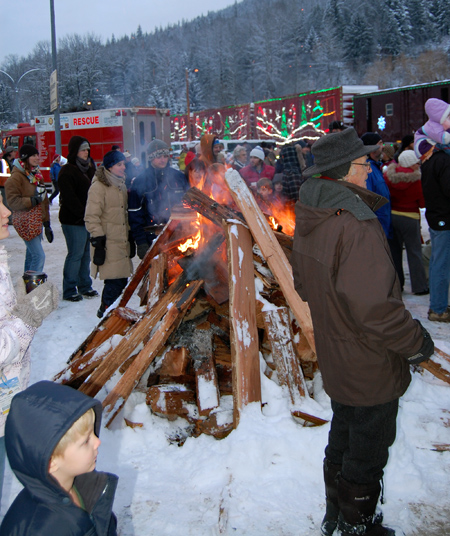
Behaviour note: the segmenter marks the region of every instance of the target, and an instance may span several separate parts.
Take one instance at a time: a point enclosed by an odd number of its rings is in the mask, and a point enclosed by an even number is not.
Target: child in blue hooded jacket
[[[116,536],[116,520],[112,508],[118,477],[112,474],[95,471],[102,409],[100,402],[66,386],[47,381],[40,381],[13,397],[6,424],[5,437],[7,455],[11,468],[24,487],[10,507],[0,528],[0,536],[24,535],[43,536],[55,535],[62,536]]]

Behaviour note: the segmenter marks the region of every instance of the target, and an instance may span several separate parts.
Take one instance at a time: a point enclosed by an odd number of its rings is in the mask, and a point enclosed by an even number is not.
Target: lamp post
[[[56,36],[55,23],[54,0],[50,0],[51,33],[52,51],[52,63],[53,71],[56,76],[56,108],[54,109],[55,139],[55,154],[62,154],[61,138],[60,115],[59,95],[57,77],[57,59]]]
[[[191,136],[190,115],[190,109],[189,88],[189,73],[188,68],[185,69],[186,83],[186,92],[187,112],[187,142],[191,141]]]
[[[0,69],[0,72],[7,76],[12,82],[14,87],[15,93],[15,101],[16,115],[17,123],[21,122],[20,121],[19,98],[18,96],[19,90],[18,86],[22,79],[28,74],[32,72],[38,71],[43,69],[38,68],[34,68],[27,71],[21,75],[17,82],[6,72]]]

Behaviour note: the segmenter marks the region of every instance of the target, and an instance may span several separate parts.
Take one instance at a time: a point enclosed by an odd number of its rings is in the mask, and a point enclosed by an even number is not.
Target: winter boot
[[[98,318],[102,318],[107,308],[107,307],[102,301],[101,304],[97,312],[97,316]]]
[[[338,484],[341,472],[341,465],[334,464],[330,463],[325,457],[323,465],[323,470],[325,487],[326,503],[326,512],[321,525],[321,536],[331,536],[336,528],[338,520],[339,511],[338,494]]]
[[[338,485],[339,511],[338,524],[338,534],[342,536],[366,535],[375,536],[395,536],[395,531],[382,525],[382,514],[375,515],[375,512],[381,488],[379,481],[370,485],[362,484],[353,484],[348,482],[341,477]]]

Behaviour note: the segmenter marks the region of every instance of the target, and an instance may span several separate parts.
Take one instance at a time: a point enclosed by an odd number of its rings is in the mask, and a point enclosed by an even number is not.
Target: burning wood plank
[[[120,411],[144,373],[163,346],[173,331],[177,328],[188,308],[194,299],[203,282],[203,280],[190,282],[185,288],[181,295],[167,312],[163,318],[159,327],[155,331],[150,340],[139,353],[136,358],[113,389],[112,389],[103,402],[104,413],[108,420],[106,426],[109,427],[114,419]]]
[[[253,270],[252,237],[247,228],[239,224],[228,224],[227,233],[230,295],[229,304],[231,328],[231,343],[233,370],[234,423],[236,428],[240,414],[244,406],[252,402],[261,402],[261,383],[259,361],[259,347],[256,321],[255,298],[255,290]]]
[[[274,276],[277,280],[292,311],[296,318],[312,349],[315,350],[315,345],[313,329],[309,306],[303,302],[294,287],[291,267],[271,228],[256,202],[255,198],[237,171],[230,168],[225,174],[225,179],[229,187],[234,200],[242,213],[251,232],[270,268]]]
[[[222,226],[222,222],[230,219],[238,221],[245,225],[245,223],[240,214],[218,203],[213,199],[194,187],[189,189],[184,196],[183,200],[183,204],[194,210],[206,218],[220,226]]]
[[[289,314],[287,308],[279,308],[274,310],[264,311],[262,313],[265,323],[267,335],[271,345],[272,355],[276,366],[278,378],[280,385],[285,386],[289,391],[292,404],[297,407],[301,404],[302,398],[309,398],[303,373],[292,342],[293,336],[290,327]]]

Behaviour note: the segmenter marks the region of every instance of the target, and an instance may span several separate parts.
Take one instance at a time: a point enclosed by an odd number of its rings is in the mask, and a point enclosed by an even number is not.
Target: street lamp
[[[18,86],[22,79],[28,74],[32,72],[38,71],[43,69],[38,68],[34,68],[27,71],[21,75],[17,82],[6,72],[0,69],[0,72],[7,76],[12,82],[14,86],[15,94],[15,101],[16,115],[17,123],[21,122],[20,121],[19,99],[18,96],[19,90]]]

